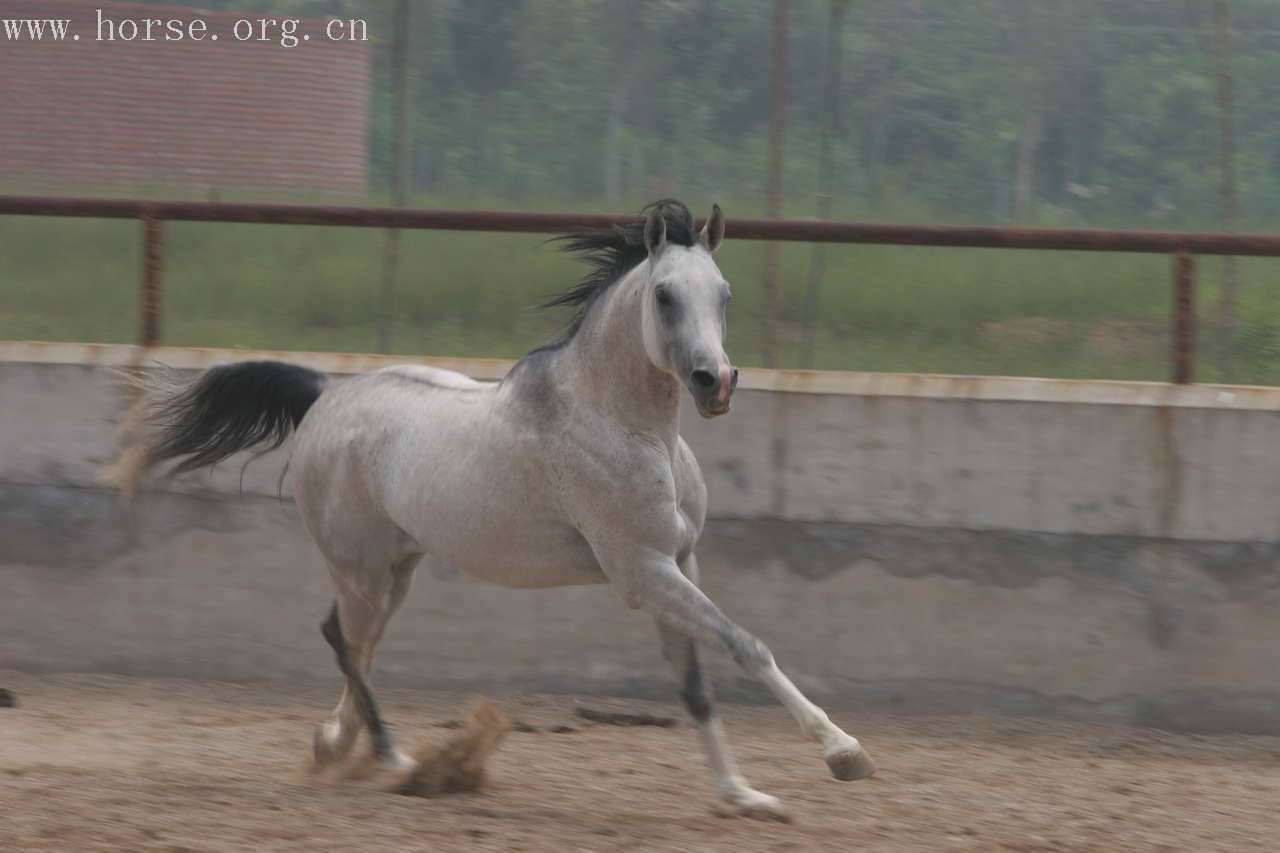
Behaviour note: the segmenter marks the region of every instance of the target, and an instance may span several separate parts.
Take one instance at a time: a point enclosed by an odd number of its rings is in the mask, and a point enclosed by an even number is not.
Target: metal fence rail
[[[160,344],[163,285],[163,222],[170,221],[422,229],[519,233],[554,233],[605,228],[633,220],[629,216],[596,214],[240,203],[93,198],[0,196],[0,215],[135,219],[143,223],[143,267],[139,301],[139,345],[148,347]],[[733,219],[728,221],[727,234],[735,239],[972,248],[1143,253],[1167,254],[1173,258],[1172,379],[1179,384],[1191,383],[1195,337],[1195,255],[1280,257],[1280,236],[1160,231],[899,225],[811,220]]]

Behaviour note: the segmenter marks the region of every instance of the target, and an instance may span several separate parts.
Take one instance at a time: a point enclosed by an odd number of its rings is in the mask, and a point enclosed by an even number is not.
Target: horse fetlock
[[[847,734],[832,722],[827,714],[819,707],[810,703],[799,721],[803,736],[810,740],[820,742],[826,751],[832,751],[839,748],[857,744],[856,739]]]

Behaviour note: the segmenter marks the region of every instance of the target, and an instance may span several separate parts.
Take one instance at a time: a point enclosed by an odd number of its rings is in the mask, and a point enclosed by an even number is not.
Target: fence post
[[[159,219],[153,211],[144,210],[141,220],[143,229],[142,278],[139,304],[140,308],[138,342],[140,346],[149,348],[159,345],[161,341],[161,314],[163,290],[163,220]]]
[[[410,0],[398,0],[395,8],[396,34],[392,43],[391,70],[391,89],[393,132],[391,159],[391,201],[396,208],[404,207],[406,202],[409,168],[409,120],[408,95],[409,81],[407,60],[410,20]],[[400,264],[400,231],[396,228],[389,228],[385,236],[383,275],[376,320],[376,352],[388,355],[392,351],[398,273]]]
[[[1173,335],[1173,383],[1186,384],[1192,383],[1195,340],[1195,256],[1185,250],[1179,250],[1174,257],[1174,312]]]
[[[788,95],[789,55],[788,45],[790,0],[774,0],[772,35],[772,87],[771,110],[768,133],[768,150],[766,215],[772,219],[779,219],[783,216],[784,193],[783,187],[785,131]],[[782,309],[781,286],[781,246],[771,241],[765,246],[763,292],[763,324],[760,350],[764,367],[777,368]]]

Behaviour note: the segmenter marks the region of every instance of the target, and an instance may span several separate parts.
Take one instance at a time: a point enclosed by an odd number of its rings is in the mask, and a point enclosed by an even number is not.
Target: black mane
[[[594,303],[609,287],[648,257],[644,241],[644,229],[647,216],[651,210],[659,212],[666,224],[667,242],[692,248],[697,238],[693,216],[682,202],[672,199],[663,199],[646,206],[635,221],[608,230],[572,233],[553,238],[552,242],[560,243],[561,250],[574,255],[591,268],[574,286],[538,307],[571,306],[575,309],[559,342],[567,341],[577,332]]]

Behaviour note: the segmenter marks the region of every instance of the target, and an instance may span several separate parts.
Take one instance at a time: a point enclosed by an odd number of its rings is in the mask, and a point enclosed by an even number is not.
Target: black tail
[[[179,460],[172,473],[191,471],[215,464],[241,451],[262,445],[262,453],[280,447],[325,389],[327,378],[321,371],[275,361],[253,361],[213,367],[186,384],[149,382],[143,402],[144,436],[132,479],[151,467],[172,460]]]

